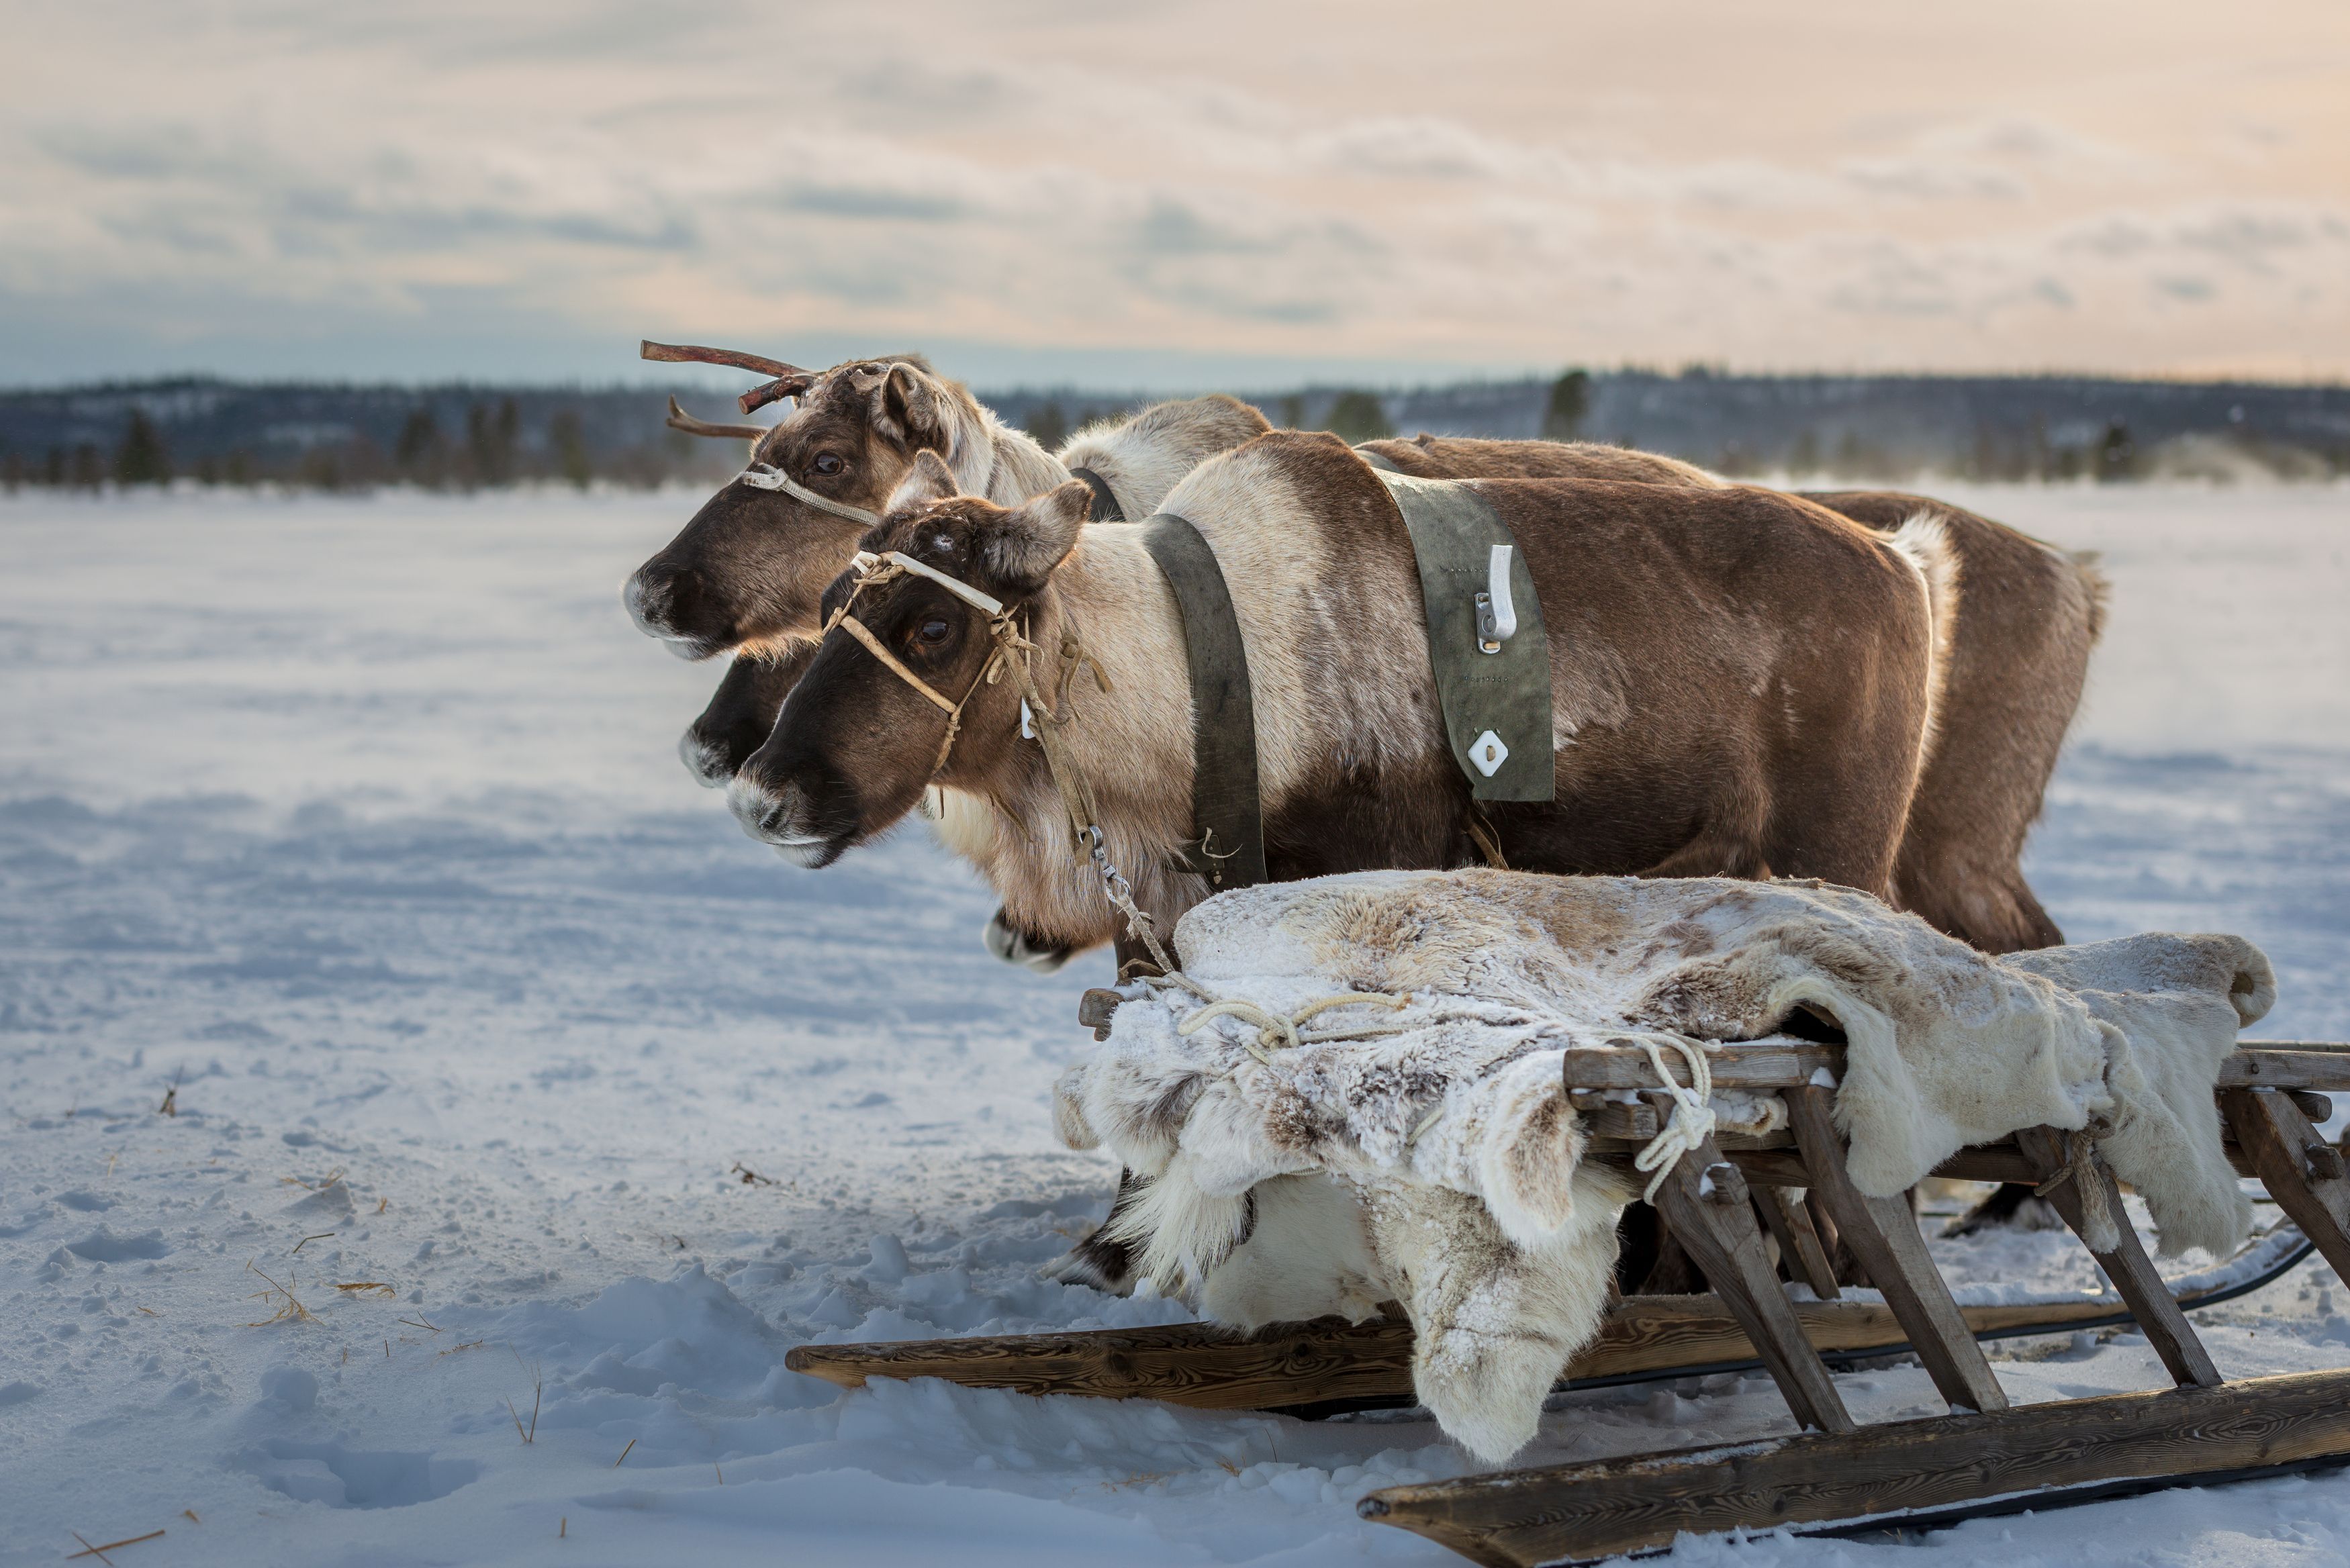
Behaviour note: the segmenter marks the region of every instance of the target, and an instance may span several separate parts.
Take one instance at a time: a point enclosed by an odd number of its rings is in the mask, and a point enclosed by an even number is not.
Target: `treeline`
[[[1502,438],[1596,441],[1674,455],[1731,476],[1901,484],[1939,476],[1981,481],[2321,480],[2350,475],[2350,389],[2340,386],[2177,382],[2064,377],[1735,377],[1706,366],[1675,371],[1571,369],[1547,380],[1491,381],[1386,391],[1329,386],[1253,397],[1277,425],[1333,431],[1351,441],[1418,432]],[[1023,390],[990,400],[1009,421],[1056,435],[1138,402]]]
[[[243,386],[201,379],[38,392],[0,394],[0,484],[80,489],[172,483],[361,491],[391,484],[461,492],[542,483],[652,487],[675,481],[711,482],[741,467],[743,442],[696,438],[665,428],[666,394],[636,389],[332,387],[297,384]]]
[[[1608,441],[1682,457],[1731,476],[1898,484],[1936,476],[1987,481],[2126,481],[2165,478],[2323,480],[2350,474],[2350,389],[2335,386],[2129,381],[2093,378],[1735,377],[1702,366],[1671,373],[1634,369],[1392,390],[1317,386],[1252,397],[1278,426],[1333,431],[1350,441],[1415,433]],[[242,384],[184,380],[0,394],[0,484],[86,490],[181,483],[359,491],[390,483],[458,492],[530,484],[650,486],[719,482],[744,459],[741,441],[694,438],[665,428],[666,389]],[[1087,423],[1128,413],[1149,399],[1023,389],[982,396],[1003,418],[1054,450]],[[717,412],[723,394],[680,389],[688,404]]]

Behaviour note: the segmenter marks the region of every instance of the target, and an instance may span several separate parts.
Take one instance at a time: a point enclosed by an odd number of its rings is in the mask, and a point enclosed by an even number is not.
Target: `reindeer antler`
[[[786,397],[797,397],[814,384],[818,378],[815,373],[795,370],[789,375],[766,382],[738,397],[738,406],[743,412],[747,414],[763,406]]]
[[[669,414],[665,422],[668,427],[692,435],[707,437],[733,437],[755,441],[766,434],[766,427],[752,424],[723,424],[706,421],[687,414],[672,395],[669,400]]]
[[[803,392],[817,379],[816,374],[780,361],[747,353],[697,345],[668,345],[642,339],[639,353],[643,359],[665,362],[696,362],[718,364],[766,375],[774,379],[743,395],[738,400],[741,410],[746,414],[765,404]]]
[[[644,340],[640,344],[640,358],[646,360],[667,362],[698,362],[720,364],[779,379],[805,376],[807,372],[781,361],[744,352],[694,345],[671,345]]]

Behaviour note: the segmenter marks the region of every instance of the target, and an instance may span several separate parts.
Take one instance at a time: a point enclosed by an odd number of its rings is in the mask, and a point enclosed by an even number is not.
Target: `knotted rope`
[[[1313,1000],[1284,1017],[1243,998],[1218,998],[1187,976],[1170,974],[1162,978],[1166,982],[1179,984],[1208,1002],[1177,1023],[1177,1035],[1188,1037],[1219,1017],[1230,1016],[1258,1027],[1254,1040],[1243,1038],[1240,1044],[1263,1064],[1273,1064],[1272,1049],[1401,1033],[1409,1026],[1399,1024],[1372,1025],[1354,1028],[1309,1031],[1301,1028],[1306,1020],[1333,1008],[1358,1004],[1382,1006],[1395,1012],[1410,1004],[1410,994],[1357,992],[1339,993]]]
[[[1644,1201],[1653,1201],[1655,1194],[1683,1155],[1696,1149],[1712,1136],[1717,1119],[1710,1103],[1712,1085],[1710,1064],[1702,1047],[1693,1041],[1669,1033],[1644,1033],[1620,1037],[1640,1046],[1674,1106],[1661,1131],[1634,1157],[1635,1171],[1653,1173],[1642,1194]],[[1679,1054],[1689,1069],[1691,1084],[1681,1086],[1667,1065],[1659,1046],[1669,1046]]]

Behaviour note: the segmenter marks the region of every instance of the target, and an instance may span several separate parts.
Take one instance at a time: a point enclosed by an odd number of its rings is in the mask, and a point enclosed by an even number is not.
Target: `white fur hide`
[[[1205,1314],[1243,1327],[1337,1313],[1357,1322],[1399,1301],[1416,1324],[1415,1388],[1448,1432],[1488,1462],[1506,1458],[1533,1435],[1544,1392],[1600,1322],[1628,1179],[1581,1159],[1583,1141],[1563,1078],[1563,1051],[1638,1029],[1711,1041],[1769,1037],[1799,1003],[1836,1019],[1850,1041],[1835,1107],[1856,1184],[1878,1196],[1902,1192],[1955,1150],[2034,1126],[2078,1128],[2101,1113],[2116,1125],[2102,1151],[2149,1204],[2168,1251],[2232,1247],[2251,1218],[2222,1150],[2211,1085],[2237,1032],[2273,1001],[2273,977],[2259,950],[2230,936],[2152,936],[1992,960],[1858,892],[1814,882],[1589,878],[1465,871],[1365,873],[1226,892],[1189,911],[1175,931],[1187,975],[1214,992],[1285,1017],[1334,994],[1408,997],[1399,1008],[1352,1002],[1305,1019],[1302,1029],[1340,1036],[1252,1054],[1259,1026],[1227,1013],[1180,1029],[1202,1005],[1181,990],[1129,987],[1107,1041],[1060,1080],[1057,1126],[1075,1147],[1104,1144],[1149,1183],[1119,1226],[1162,1289],[1193,1288]],[[1724,1122],[1773,1126],[1778,1101],[1722,1096]]]

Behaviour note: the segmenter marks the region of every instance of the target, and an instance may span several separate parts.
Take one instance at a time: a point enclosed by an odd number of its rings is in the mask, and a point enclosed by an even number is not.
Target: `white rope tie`
[[[738,476],[741,483],[754,488],[785,493],[805,504],[844,520],[868,528],[880,523],[879,514],[825,497],[793,480],[779,469],[766,464],[754,464]]]
[[[1217,1018],[1229,1016],[1256,1027],[1256,1037],[1239,1042],[1261,1064],[1272,1065],[1272,1049],[1401,1033],[1409,1026],[1399,1024],[1378,1024],[1325,1030],[1303,1030],[1305,1021],[1329,1009],[1361,1004],[1399,1010],[1410,1004],[1412,996],[1358,992],[1340,993],[1315,999],[1285,1017],[1244,999],[1218,997],[1199,983],[1177,971],[1164,976],[1144,977],[1148,982],[1178,985],[1206,1003],[1180,1021],[1176,1027],[1179,1036],[1189,1037]]]
[[[1675,1104],[1665,1127],[1633,1158],[1635,1171],[1653,1173],[1642,1195],[1649,1202],[1682,1156],[1697,1148],[1712,1136],[1717,1119],[1711,1106],[1711,1078],[1710,1064],[1703,1049],[1694,1042],[1672,1034],[1643,1034],[1626,1037],[1641,1047],[1661,1084]],[[1676,1049],[1688,1066],[1691,1081],[1686,1088],[1678,1083],[1659,1049],[1659,1043]]]

